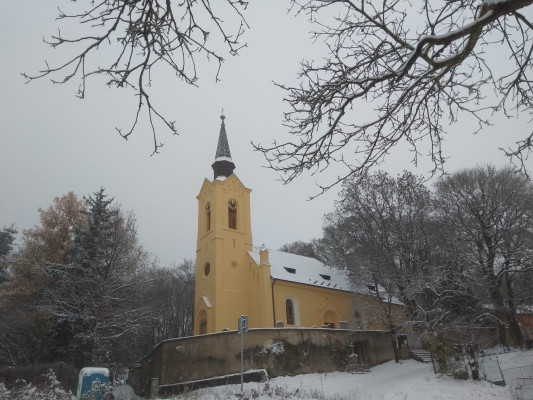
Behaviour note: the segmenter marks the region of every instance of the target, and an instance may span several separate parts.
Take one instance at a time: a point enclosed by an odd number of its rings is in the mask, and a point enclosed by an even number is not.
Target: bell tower
[[[224,329],[237,329],[238,317],[249,312],[249,280],[248,251],[252,251],[252,241],[250,211],[250,189],[246,188],[234,173],[235,165],[232,160],[225,125],[225,116],[222,114],[217,149],[212,167],[214,174],[213,182],[205,178],[198,196],[198,229],[196,255],[196,278],[194,328],[195,335],[222,331]]]

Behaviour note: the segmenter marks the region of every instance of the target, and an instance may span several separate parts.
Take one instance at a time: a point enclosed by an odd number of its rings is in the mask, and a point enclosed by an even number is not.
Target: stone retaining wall
[[[354,331],[334,329],[300,328],[277,328],[275,329],[251,329],[244,335],[244,370],[266,369],[270,377],[308,373],[322,373],[344,370],[349,359],[358,363],[372,366],[394,359],[390,333],[385,331]],[[159,386],[168,386],[185,382],[232,374],[240,372],[240,354],[241,338],[237,331],[230,331],[164,341],[160,343],[146,356],[130,367],[128,382],[139,396],[152,397]],[[356,357],[348,357],[355,352]]]

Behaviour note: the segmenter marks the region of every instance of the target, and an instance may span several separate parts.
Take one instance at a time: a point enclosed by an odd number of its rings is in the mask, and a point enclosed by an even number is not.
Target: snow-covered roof
[[[522,305],[517,308],[517,314],[533,314],[533,306],[531,305]]]
[[[222,176],[229,177],[233,172],[235,168],[235,165],[232,160],[224,122],[225,116],[221,114],[221,126],[219,136],[218,143],[215,155],[215,160],[212,166],[214,173],[215,180],[220,180],[219,178]]]
[[[267,249],[269,253],[269,260],[271,267],[271,277],[275,279],[304,284],[336,290],[348,291],[373,296],[377,296],[376,287],[363,282],[358,285],[354,285],[348,274],[336,268],[328,266],[316,259],[276,250]],[[383,288],[378,286],[379,296],[385,301],[389,301],[393,304],[404,305],[396,296],[388,299]],[[260,253],[261,248],[255,246],[249,253],[258,266],[260,263]]]
[[[269,249],[269,259],[271,266],[271,277],[275,279],[322,287],[336,290],[353,291],[348,275],[334,268],[325,265],[319,261],[313,258],[298,255]],[[259,248],[255,247],[249,254],[259,266],[260,261]]]
[[[210,302],[208,298],[206,296],[202,296],[201,298],[204,302],[207,307],[210,308],[212,307]]]
[[[223,156],[224,155],[220,156],[216,156],[214,161],[216,162],[217,161],[228,161],[232,162],[232,158],[227,156]]]

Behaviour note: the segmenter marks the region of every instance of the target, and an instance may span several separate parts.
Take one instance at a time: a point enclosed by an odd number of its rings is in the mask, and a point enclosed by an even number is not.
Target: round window
[[[204,271],[204,275],[207,276],[209,275],[210,271],[210,265],[208,262],[205,266]]]

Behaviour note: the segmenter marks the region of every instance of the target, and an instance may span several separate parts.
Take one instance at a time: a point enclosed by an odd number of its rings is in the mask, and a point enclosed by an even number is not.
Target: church
[[[402,319],[403,307],[398,300],[383,302],[375,294],[375,288],[366,285],[356,288],[345,273],[324,265],[316,259],[255,246],[252,239],[252,229],[250,196],[251,190],[244,185],[234,172],[235,168],[231,155],[225,125],[225,117],[223,114],[213,167],[213,181],[205,179],[198,195],[198,230],[196,254],[196,278],[194,324],[194,334],[199,335],[237,329],[239,316],[248,315],[248,328],[301,327],[319,327],[374,330],[387,329],[387,315]]]

